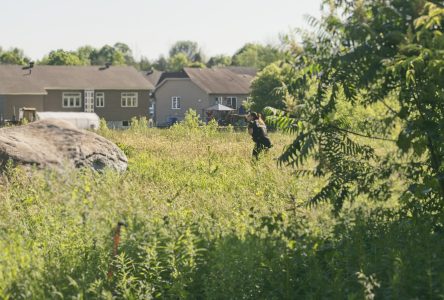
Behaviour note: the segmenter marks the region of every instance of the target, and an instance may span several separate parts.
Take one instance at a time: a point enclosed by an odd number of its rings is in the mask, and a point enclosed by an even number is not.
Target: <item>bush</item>
[[[148,121],[146,117],[142,117],[138,118],[137,117],[133,117],[131,120],[131,124],[129,129],[134,132],[137,132],[142,133],[147,132],[149,126],[148,125]]]

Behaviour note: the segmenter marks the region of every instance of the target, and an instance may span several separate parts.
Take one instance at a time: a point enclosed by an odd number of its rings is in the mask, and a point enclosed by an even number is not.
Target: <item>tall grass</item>
[[[251,161],[252,143],[246,133],[220,133],[214,128],[177,126],[167,130],[149,129],[139,123],[126,131],[103,130],[101,134],[117,143],[129,156],[129,170],[121,174],[108,171],[99,174],[88,170],[78,170],[60,174],[49,171],[24,170],[10,166],[1,178],[0,190],[0,299],[138,299],[163,298],[198,299],[307,299],[444,298],[444,241],[441,228],[424,220],[413,219],[394,206],[386,208],[359,198],[348,207],[340,218],[332,218],[328,205],[308,209],[301,204],[322,186],[321,180],[310,178],[294,178],[291,168],[277,167],[275,159],[292,137],[271,134],[275,147],[258,162]],[[117,256],[113,256],[113,236],[115,227],[120,220],[125,221]]]

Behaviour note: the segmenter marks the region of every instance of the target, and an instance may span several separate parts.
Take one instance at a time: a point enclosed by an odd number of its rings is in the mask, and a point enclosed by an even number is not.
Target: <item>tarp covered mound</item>
[[[61,171],[67,167],[90,167],[96,170],[101,170],[106,168],[110,168],[119,171],[124,171],[127,167],[127,158],[123,152],[113,143],[102,137],[92,132],[78,129],[72,124],[68,122],[59,120],[50,119],[33,122],[27,125],[0,129],[0,160],[4,166],[7,161],[11,160],[15,163],[21,165],[32,165],[42,168],[50,167]]]

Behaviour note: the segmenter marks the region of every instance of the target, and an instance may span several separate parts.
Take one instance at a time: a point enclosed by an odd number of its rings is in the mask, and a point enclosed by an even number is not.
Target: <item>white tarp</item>
[[[97,114],[93,113],[81,112],[36,112],[37,120],[51,119],[55,119],[62,120],[69,122],[74,125],[79,129],[90,129],[97,130],[99,127],[100,120]]]

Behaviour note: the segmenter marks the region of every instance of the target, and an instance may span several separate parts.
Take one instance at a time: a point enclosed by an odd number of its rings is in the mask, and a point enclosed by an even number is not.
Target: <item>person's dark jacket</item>
[[[268,148],[272,147],[271,146],[271,142],[269,138],[268,137],[266,125],[258,121],[260,120],[254,120],[249,123],[248,128],[250,128],[253,130],[252,134],[252,138],[255,143],[258,144],[262,145]]]

